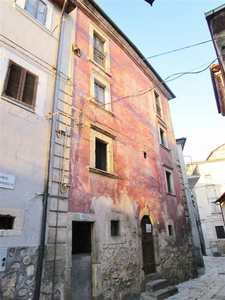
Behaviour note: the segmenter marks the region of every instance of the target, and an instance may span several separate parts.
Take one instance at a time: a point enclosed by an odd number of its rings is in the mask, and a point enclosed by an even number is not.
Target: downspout
[[[57,53],[55,69],[55,78],[53,94],[52,118],[51,127],[49,147],[48,159],[46,179],[46,184],[43,197],[43,210],[42,221],[40,241],[39,254],[37,269],[37,275],[35,292],[34,299],[39,300],[40,298],[41,281],[42,275],[43,265],[45,246],[46,235],[47,219],[48,208],[49,192],[49,185],[52,175],[52,168],[54,144],[56,125],[56,117],[57,117],[55,113],[57,109],[58,95],[59,86],[60,80],[59,71],[61,63],[62,51],[63,27],[64,29],[63,22],[63,17],[66,7],[68,0],[65,0],[60,16],[59,31],[58,41],[57,48]]]

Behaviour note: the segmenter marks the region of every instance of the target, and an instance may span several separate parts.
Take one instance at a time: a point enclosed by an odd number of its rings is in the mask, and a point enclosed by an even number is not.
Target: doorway
[[[71,300],[76,300],[80,299],[91,300],[92,298],[92,274],[91,243],[91,234],[92,222],[78,222],[74,221],[72,224],[72,261],[71,284]]]
[[[155,273],[155,257],[154,253],[153,234],[153,229],[150,218],[150,217],[146,215],[142,218],[141,222],[142,236],[142,243],[143,263],[143,268],[142,268],[145,274],[145,275],[153,273]]]

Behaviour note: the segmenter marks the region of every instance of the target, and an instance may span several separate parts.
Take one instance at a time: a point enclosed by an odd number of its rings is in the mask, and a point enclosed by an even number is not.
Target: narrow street
[[[205,274],[200,277],[177,285],[179,293],[175,295],[166,299],[181,300],[206,300],[210,299],[217,300],[225,300],[225,257],[216,257],[204,256],[205,268]]]

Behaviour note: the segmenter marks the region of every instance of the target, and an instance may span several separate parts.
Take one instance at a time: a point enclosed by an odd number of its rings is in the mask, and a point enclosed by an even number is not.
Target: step
[[[177,287],[173,286],[167,286],[169,287],[152,292],[147,292],[141,293],[141,299],[144,300],[163,300],[173,295],[178,293],[178,291]]]
[[[146,284],[146,291],[151,292],[156,291],[160,289],[166,288],[169,284],[167,280],[165,279],[156,279],[158,280],[151,281],[147,283]]]

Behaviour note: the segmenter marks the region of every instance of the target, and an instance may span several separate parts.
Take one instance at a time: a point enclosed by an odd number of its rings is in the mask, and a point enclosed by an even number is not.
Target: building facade
[[[137,299],[147,275],[153,273],[168,279],[173,284],[192,277],[195,270],[193,262],[193,250],[190,235],[189,221],[181,173],[168,102],[174,95],[134,45],[93,1],[76,1],[76,34],[75,45],[80,51],[80,57],[74,57],[74,89],[73,105],[75,120],[71,136],[71,177],[70,198],[68,212],[68,232],[72,266],[72,278],[71,285],[75,299],[80,299],[85,290],[85,299]]]
[[[218,63],[214,64],[210,67],[210,71],[211,75],[213,88],[215,96],[218,112],[223,116],[225,116],[225,5],[223,5],[210,11],[205,14],[206,19],[212,39],[216,54],[218,59]]]
[[[193,187],[193,192],[199,212],[202,232],[204,240],[204,247],[203,252],[207,255],[219,255],[225,254],[225,240],[224,223],[221,211],[220,204],[215,202],[224,192],[225,190],[224,176],[225,176],[225,145],[223,145],[212,151],[212,152],[205,161],[191,163],[187,164],[187,172],[188,176],[197,175],[199,178],[196,183]]]
[[[74,55],[71,45],[74,34],[74,19],[72,13],[74,6],[69,4],[63,7],[51,1],[29,0],[23,0],[11,1],[5,0],[0,2],[1,20],[1,52],[0,119],[1,126],[0,149],[0,252],[1,256],[0,283],[0,299],[39,299],[42,281],[46,295],[54,295],[54,268],[55,262],[58,257],[57,244],[62,232],[56,231],[57,218],[61,215],[57,211],[59,199],[64,199],[68,201],[69,153],[69,141],[71,119],[72,87],[70,80],[73,65],[71,61]],[[52,270],[47,276],[43,265]],[[66,232],[67,222],[60,230]],[[58,240],[55,238],[58,232]]]
[[[94,1],[54,0],[18,0],[13,2],[5,0],[1,2],[1,27],[1,133],[0,230],[1,248],[0,291],[2,299],[99,299],[138,299],[146,278],[150,274],[166,278],[174,284],[197,275],[194,261],[189,216],[181,170],[168,102],[175,96],[135,46]]]

